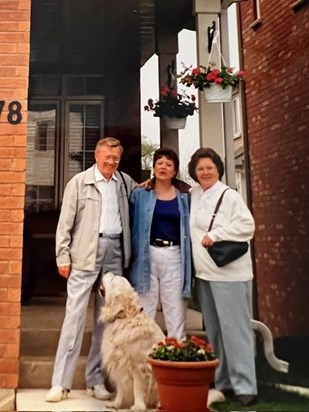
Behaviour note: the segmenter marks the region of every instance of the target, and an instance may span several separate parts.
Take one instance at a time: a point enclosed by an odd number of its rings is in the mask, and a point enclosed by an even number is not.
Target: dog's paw
[[[132,411],[146,411],[147,409],[146,405],[144,404],[146,403],[141,402],[139,403],[135,403],[131,408]]]
[[[113,402],[115,401],[111,402],[107,402],[105,403],[105,407],[106,407],[110,409],[114,409],[116,410],[121,409],[121,404],[117,402]]]

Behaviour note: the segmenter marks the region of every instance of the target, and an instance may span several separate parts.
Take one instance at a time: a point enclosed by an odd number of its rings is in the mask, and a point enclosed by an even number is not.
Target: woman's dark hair
[[[205,158],[210,158],[216,166],[218,170],[219,175],[219,179],[220,181],[224,174],[224,164],[221,158],[213,149],[209,148],[200,148],[194,152],[192,156],[188,166],[188,170],[189,174],[193,180],[197,182],[198,181],[195,170],[198,163],[200,159]]]
[[[154,152],[153,159],[153,168],[158,160],[163,157],[165,157],[172,161],[173,161],[174,165],[175,172],[175,176],[177,175],[179,168],[179,160],[178,156],[172,149],[166,148],[159,148]]]

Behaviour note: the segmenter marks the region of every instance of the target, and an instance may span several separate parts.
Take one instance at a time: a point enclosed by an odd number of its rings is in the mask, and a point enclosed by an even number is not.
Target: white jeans
[[[145,293],[139,293],[140,301],[146,314],[153,319],[155,319],[158,303],[160,298],[161,303],[168,336],[177,338],[179,340],[186,340],[186,334],[185,328],[186,308],[185,302],[182,296],[183,282],[181,260],[181,253],[180,246],[160,247],[150,246],[150,267],[151,271],[150,288],[149,292]]]

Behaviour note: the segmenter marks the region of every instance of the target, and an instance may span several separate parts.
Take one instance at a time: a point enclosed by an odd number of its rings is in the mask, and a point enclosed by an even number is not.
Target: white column
[[[178,52],[178,38],[177,34],[172,34],[162,33],[158,29],[157,36],[157,52],[159,60],[159,83],[160,87],[165,84],[167,84],[168,78],[167,69],[168,67],[174,60],[175,68],[174,72],[177,73],[176,60],[176,56]],[[167,129],[161,118],[160,120],[160,143],[161,147],[167,147],[173,149],[178,155],[179,151],[179,147],[178,130],[172,129]],[[173,86],[177,89],[177,82]]]
[[[211,147],[224,159],[225,155],[224,142],[223,106],[221,103],[206,103],[203,92],[199,92],[199,116],[200,128],[201,146],[206,147]],[[195,0],[194,9],[196,17],[197,39],[197,57],[198,65],[207,66],[209,58],[207,29],[212,26],[214,20],[216,24],[216,31],[220,30],[219,20],[218,16],[221,11],[221,0]],[[217,60],[220,57],[215,56]]]

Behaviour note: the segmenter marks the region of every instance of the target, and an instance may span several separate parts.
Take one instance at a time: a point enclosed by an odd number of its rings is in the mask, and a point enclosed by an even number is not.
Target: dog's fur
[[[146,360],[154,344],[164,340],[165,336],[158,325],[151,319],[143,313],[137,294],[125,278],[109,272],[103,275],[103,286],[105,290],[105,306],[103,306],[100,319],[105,323],[101,348],[102,362],[103,366],[106,371],[111,382],[116,387],[116,395],[115,400],[106,406],[119,409],[131,407],[135,412],[157,407],[157,387],[152,375],[151,368]]]

